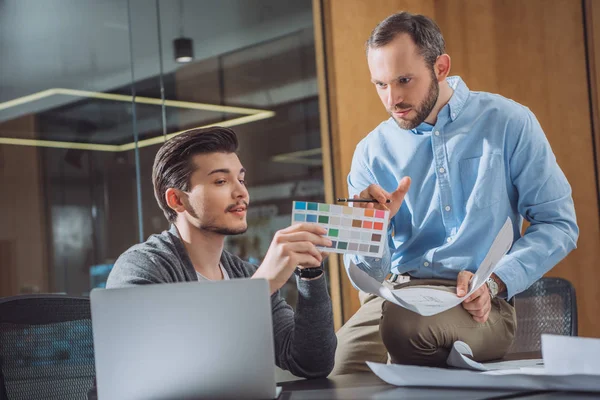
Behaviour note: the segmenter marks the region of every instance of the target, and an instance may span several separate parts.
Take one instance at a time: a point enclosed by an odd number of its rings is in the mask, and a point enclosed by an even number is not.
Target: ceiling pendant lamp
[[[194,57],[193,50],[193,41],[189,38],[181,37],[173,40],[174,50],[174,57],[176,62],[181,63],[187,63],[193,61]]]
[[[180,18],[179,22],[180,28],[180,37],[173,40],[173,44],[174,50],[174,58],[176,62],[181,63],[188,63],[194,60],[193,44],[193,39],[184,37],[183,31],[184,31],[183,17],[184,13],[183,8],[183,2],[184,1],[180,0],[179,4]]]

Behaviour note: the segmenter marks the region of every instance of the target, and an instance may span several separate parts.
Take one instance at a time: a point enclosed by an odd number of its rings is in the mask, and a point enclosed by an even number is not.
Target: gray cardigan
[[[313,281],[297,280],[298,292],[298,299],[296,312],[287,304],[278,291],[271,295],[276,365],[298,376],[312,378],[328,376],[333,367],[337,341],[334,331],[331,301],[327,289],[326,280],[322,278]],[[108,278],[107,288],[115,288],[135,285],[198,281],[197,275],[174,224],[169,230],[150,236],[146,242],[135,245],[129,249],[118,258]],[[258,267],[246,262],[224,250],[221,256],[221,262],[231,279],[251,277]]]

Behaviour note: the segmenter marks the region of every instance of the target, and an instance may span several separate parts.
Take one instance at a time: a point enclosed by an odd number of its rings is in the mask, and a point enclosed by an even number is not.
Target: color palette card
[[[335,253],[347,253],[375,257],[382,257],[387,232],[389,216],[389,211],[325,204],[321,203],[293,201],[292,224],[303,222],[316,223],[326,228],[328,232],[325,236],[332,240],[332,246],[324,248],[318,246],[319,250]]]

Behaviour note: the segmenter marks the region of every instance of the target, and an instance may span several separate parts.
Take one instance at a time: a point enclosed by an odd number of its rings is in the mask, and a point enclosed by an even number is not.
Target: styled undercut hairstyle
[[[158,151],[155,157],[153,168],[152,177],[155,198],[170,224],[174,222],[178,213],[168,206],[165,196],[167,189],[173,188],[188,192],[190,188],[190,177],[196,168],[192,160],[195,155],[210,153],[235,153],[238,148],[237,136],[233,130],[223,127],[211,127],[203,129],[190,129],[166,141]]]
[[[388,17],[382,21],[375,27],[366,43],[366,50],[383,47],[391,42],[400,34],[408,34],[418,48],[421,55],[425,60],[428,66],[432,67],[439,56],[445,53],[445,42],[442,34],[437,24],[431,19],[423,15],[416,14],[412,14],[408,12],[399,12]]]

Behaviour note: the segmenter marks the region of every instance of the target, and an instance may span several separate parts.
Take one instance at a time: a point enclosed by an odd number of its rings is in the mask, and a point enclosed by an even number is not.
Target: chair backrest
[[[541,334],[546,333],[573,336],[577,336],[577,310],[575,290],[571,283],[567,279],[544,277],[537,281],[527,290],[515,296],[515,303],[517,319],[517,331],[515,339],[509,353],[541,351]]]
[[[85,399],[89,390],[93,388],[95,380],[95,373],[93,339],[89,298],[46,294],[42,295],[28,295],[0,298],[0,398],[12,399]]]

